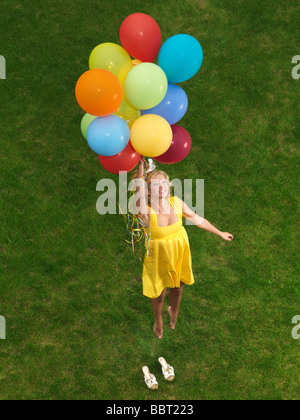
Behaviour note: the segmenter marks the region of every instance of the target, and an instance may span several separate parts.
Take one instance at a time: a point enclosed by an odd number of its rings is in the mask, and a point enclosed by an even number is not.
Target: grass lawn
[[[0,236],[0,314],[6,318],[8,339],[0,341],[0,399],[215,399],[299,399],[299,341],[291,339],[292,318],[300,313],[299,262],[299,200],[299,81],[292,79],[292,58],[299,53],[299,28],[300,8],[298,0],[214,0],[150,1],[82,0],[32,1],[1,0],[0,31],[0,55],[5,56],[7,79],[0,81],[0,124],[1,142],[0,165],[1,213]],[[161,342],[152,332],[153,320],[151,300],[142,295],[142,263],[132,255],[122,215],[99,215],[96,210],[97,182],[104,177],[118,182],[118,177],[105,171],[81,134],[80,121],[84,113],[77,104],[74,93],[76,81],[88,68],[88,58],[94,47],[103,42],[119,43],[118,32],[123,19],[133,12],[144,12],[156,19],[162,31],[163,41],[175,34],[186,33],[198,38],[204,50],[204,65],[194,78],[181,84],[189,98],[188,112],[179,124],[188,130],[193,140],[192,152],[183,162],[173,165],[157,164],[172,178],[205,179],[205,218],[219,229],[234,234],[234,240],[229,242],[193,226],[186,226],[191,246],[195,284],[184,289],[176,332],[168,328],[167,299],[165,305],[165,332]],[[176,379],[170,385],[163,381],[157,359],[162,355],[175,367]],[[161,383],[158,392],[151,392],[144,385],[141,367],[146,364]]]

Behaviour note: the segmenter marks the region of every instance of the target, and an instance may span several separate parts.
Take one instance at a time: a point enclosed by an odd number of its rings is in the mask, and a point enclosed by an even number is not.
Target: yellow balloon
[[[140,117],[140,111],[137,109],[133,107],[127,102],[125,98],[124,97],[120,106],[116,112],[114,114],[120,117],[128,123],[129,127],[131,127],[133,123],[136,119]]]
[[[138,60],[134,59],[136,60],[131,60],[130,62],[126,62],[121,68],[117,76],[117,77],[121,83],[121,84],[123,88],[123,94],[126,99],[125,84],[125,82],[128,74],[135,66],[142,63]]]
[[[157,157],[164,153],[170,148],[173,137],[173,133],[171,127],[167,121],[159,115],[149,114],[139,117],[133,124],[131,128],[131,136],[130,140],[133,147],[140,154],[147,157]]]
[[[90,55],[89,60],[89,65],[90,69],[104,69],[109,71],[115,75],[120,81],[123,86],[127,75],[132,68],[133,67],[131,58],[124,48],[116,44],[112,43],[103,43],[94,48],[94,49]]]
[[[127,63],[121,67],[121,68],[117,77],[121,83],[121,84],[123,88],[124,94],[125,92],[125,82],[128,74],[130,70],[134,67],[131,62],[129,63]]]

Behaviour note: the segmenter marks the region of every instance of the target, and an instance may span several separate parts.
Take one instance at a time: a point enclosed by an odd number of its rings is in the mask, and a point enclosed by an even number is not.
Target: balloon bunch
[[[122,46],[112,43],[104,43],[97,46],[92,52],[89,58],[89,70],[80,77],[76,85],[75,93],[78,104],[86,113],[81,122],[81,130],[91,149],[98,154],[102,166],[109,172],[117,174],[121,171],[129,172],[136,167],[142,155],[155,158],[158,162],[169,164],[180,162],[188,155],[191,149],[191,139],[187,131],[177,124],[185,115],[188,105],[187,94],[176,84],[188,80],[196,74],[202,65],[203,53],[200,43],[191,35],[179,34],[171,37],[161,47],[161,32],[157,23],[151,16],[141,13],[134,13],[126,18],[121,25],[119,36]],[[158,54],[158,65],[153,63]]]

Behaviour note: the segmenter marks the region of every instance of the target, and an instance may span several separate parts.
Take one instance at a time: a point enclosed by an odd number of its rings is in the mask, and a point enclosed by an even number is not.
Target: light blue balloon
[[[165,73],[169,83],[180,83],[190,79],[192,77],[199,71],[203,61],[203,51],[201,46],[197,39],[189,35],[183,34],[178,34],[168,39],[161,47],[158,58],[158,63]]]
[[[87,133],[87,140],[90,147],[93,151],[99,155],[104,156],[113,156],[119,153],[124,150],[129,142],[130,132],[129,128],[127,124],[123,119],[115,115],[111,115],[107,117],[99,117],[94,120],[89,126]]]
[[[151,109],[142,111],[142,115],[151,114],[155,114],[160,116],[164,118],[171,125],[175,124],[181,120],[185,114],[187,110],[188,104],[188,98],[184,90],[180,87],[169,83],[167,92],[162,102],[155,107]]]

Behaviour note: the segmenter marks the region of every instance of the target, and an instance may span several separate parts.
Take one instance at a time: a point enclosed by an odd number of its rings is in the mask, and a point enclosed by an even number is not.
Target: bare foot
[[[154,325],[153,330],[155,334],[156,334],[159,339],[161,339],[163,336],[163,328],[161,327],[159,328],[156,324],[155,322]]]
[[[170,305],[168,308],[168,312],[170,316],[170,325],[171,329],[173,329],[174,331],[176,324],[177,320],[172,311],[172,309]]]

